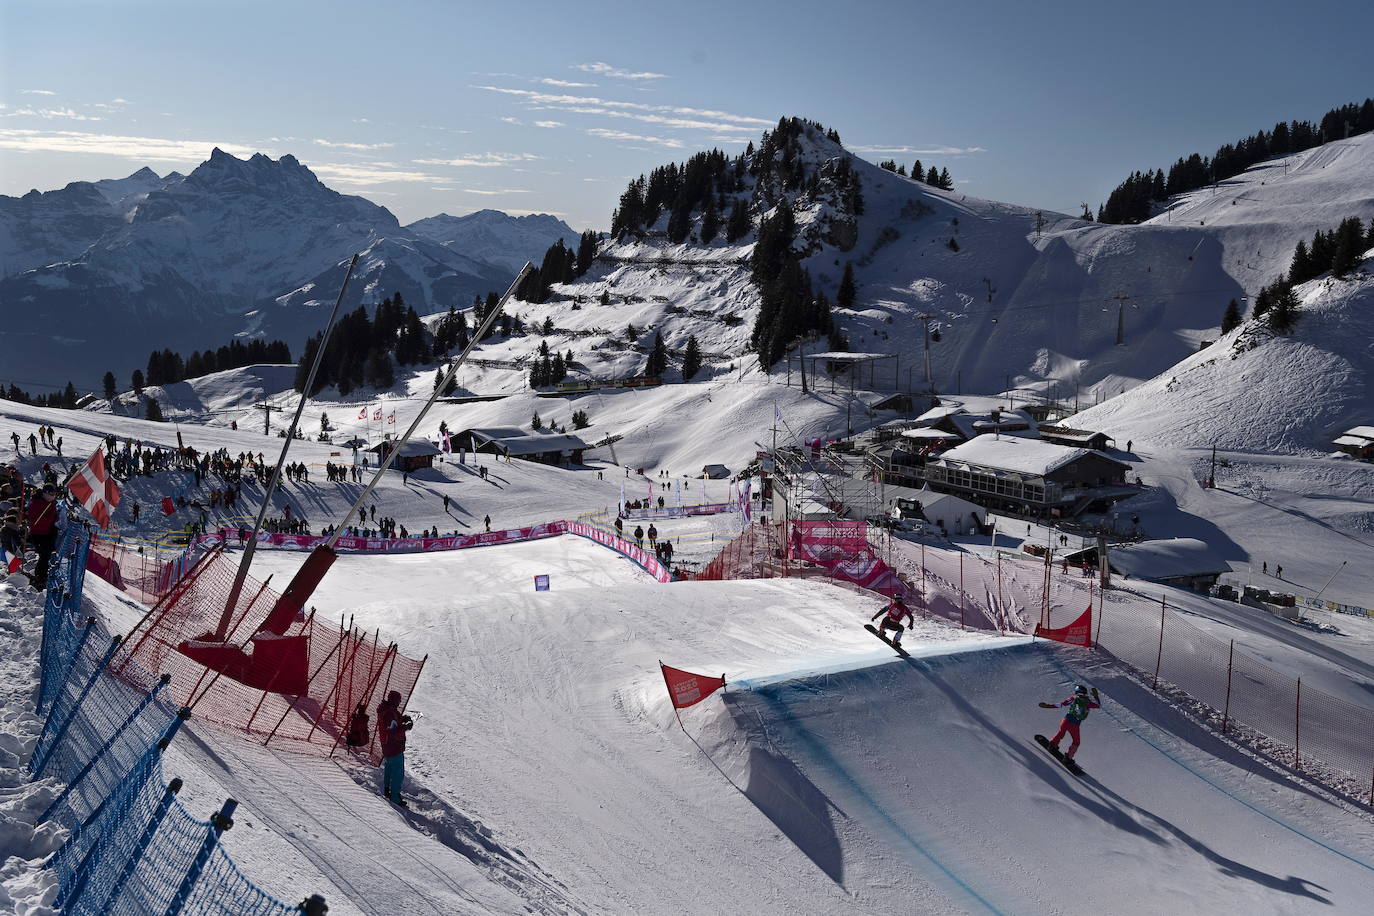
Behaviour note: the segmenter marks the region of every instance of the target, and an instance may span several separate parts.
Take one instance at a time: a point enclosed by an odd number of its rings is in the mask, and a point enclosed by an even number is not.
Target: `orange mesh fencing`
[[[349,621],[329,625],[311,614],[299,616],[281,637],[256,632],[280,596],[264,583],[248,576],[233,607],[226,610],[238,564],[216,549],[205,554],[152,608],[126,640],[112,667],[117,671],[131,663],[171,676],[168,690],[178,703],[192,707],[197,719],[249,735],[267,745],[327,756],[346,749],[351,716],[360,703],[370,718],[368,744],[352,749],[375,764],[381,760],[374,710],[391,689],[399,692],[405,708],[425,662],[402,655],[395,644],[382,645],[378,633],[363,633]],[[280,644],[299,645],[291,640],[303,641],[303,685],[278,653]],[[181,651],[183,646],[198,653],[230,655],[239,660],[234,665],[207,667]],[[302,692],[281,693],[284,678]]]

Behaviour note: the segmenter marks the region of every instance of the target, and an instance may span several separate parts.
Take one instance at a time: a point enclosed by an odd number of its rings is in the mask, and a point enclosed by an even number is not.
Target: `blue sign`
[[[534,575],[534,583],[535,591],[548,591],[550,588],[550,580],[548,574]]]

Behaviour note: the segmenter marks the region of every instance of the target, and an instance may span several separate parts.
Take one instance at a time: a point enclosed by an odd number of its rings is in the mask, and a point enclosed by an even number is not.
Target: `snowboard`
[[[1037,734],[1033,736],[1035,741],[1057,760],[1070,772],[1077,776],[1082,777],[1086,775],[1085,771],[1073,760],[1067,757],[1043,735]]]
[[[895,650],[901,657],[906,658],[910,657],[908,653],[901,647],[893,642],[874,626],[870,624],[865,624],[864,628]]]

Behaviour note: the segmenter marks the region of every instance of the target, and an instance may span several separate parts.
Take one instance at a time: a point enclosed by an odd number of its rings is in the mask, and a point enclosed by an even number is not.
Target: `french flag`
[[[8,574],[12,575],[19,571],[22,565],[22,556],[11,554],[2,547],[0,547],[0,564],[3,564]]]

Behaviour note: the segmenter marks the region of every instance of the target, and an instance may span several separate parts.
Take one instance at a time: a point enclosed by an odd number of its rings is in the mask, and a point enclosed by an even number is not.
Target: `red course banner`
[[[1092,608],[1091,603],[1080,617],[1068,626],[1060,628],[1045,628],[1037,625],[1034,632],[1035,636],[1074,645],[1086,647],[1092,647]]]
[[[680,709],[694,705],[725,686],[725,677],[712,677],[696,674],[664,665],[660,661],[660,667],[674,707]]]

